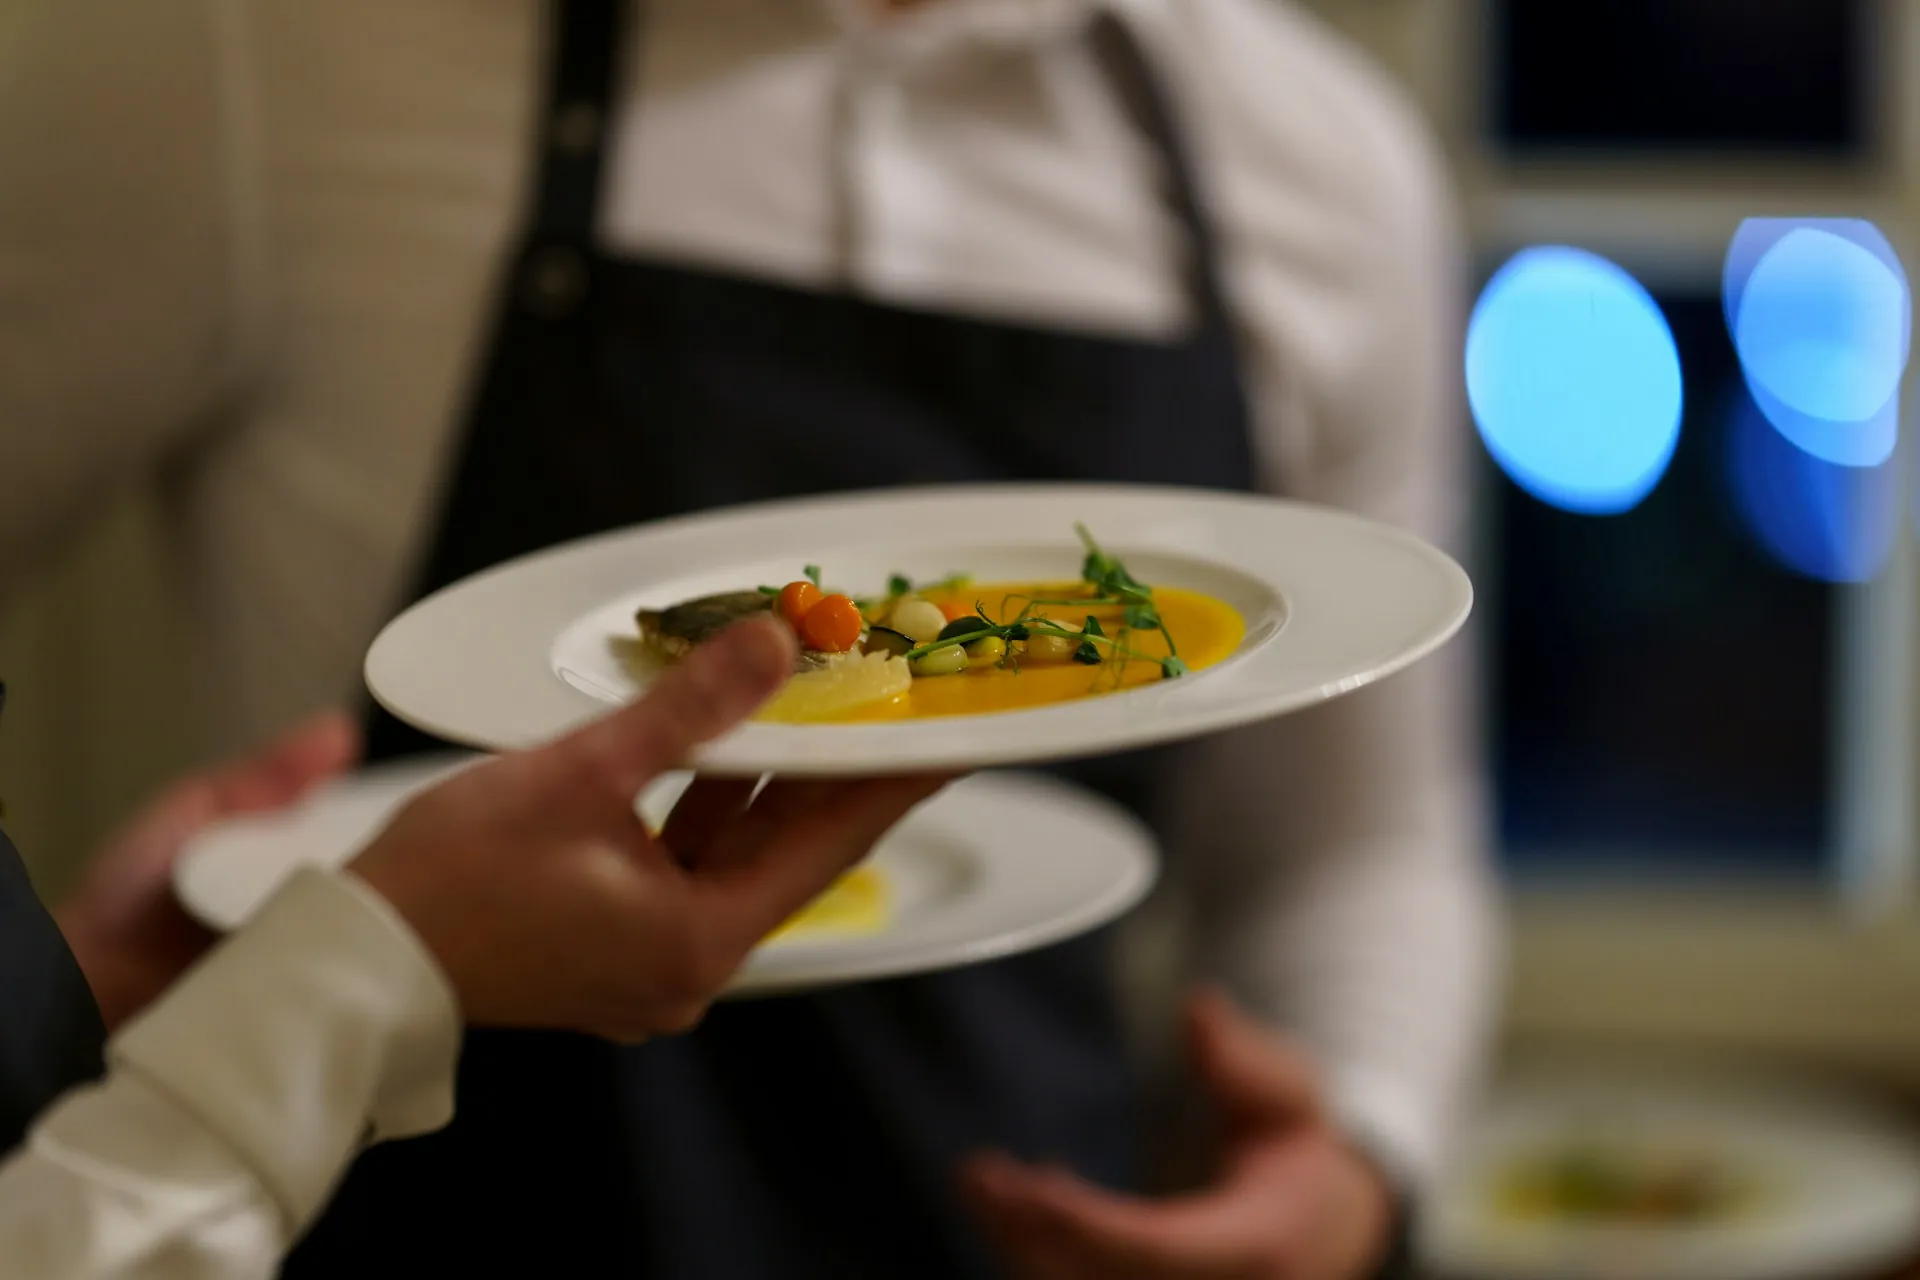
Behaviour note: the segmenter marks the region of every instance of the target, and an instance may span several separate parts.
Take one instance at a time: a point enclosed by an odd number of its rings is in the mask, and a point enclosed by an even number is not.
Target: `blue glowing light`
[[[1901,489],[1897,463],[1893,458],[1873,467],[1844,466],[1812,455],[1777,431],[1753,399],[1743,392],[1736,395],[1728,417],[1725,460],[1735,508],[1753,539],[1771,559],[1787,570],[1820,581],[1855,584],[1875,578],[1886,565],[1902,518]]]
[[[1517,485],[1544,502],[1579,514],[1610,515],[1631,510],[1660,482],[1677,444],[1683,408],[1683,389],[1678,352],[1664,315],[1648,292],[1619,266],[1584,250],[1557,246],[1526,249],[1507,262],[1487,285],[1474,309],[1466,344],[1466,382],[1473,415],[1486,448]]]
[[[1825,461],[1856,467],[1875,467],[1893,455],[1898,435],[1900,386],[1911,351],[1911,298],[1905,274],[1890,244],[1873,224],[1847,219],[1753,219],[1743,224],[1728,250],[1723,291],[1729,326],[1749,389],[1760,411],[1792,444]]]

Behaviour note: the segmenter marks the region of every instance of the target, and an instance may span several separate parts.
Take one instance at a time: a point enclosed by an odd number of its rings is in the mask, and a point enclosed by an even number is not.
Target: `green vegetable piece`
[[[906,656],[914,647],[913,643],[907,636],[890,628],[875,625],[869,629],[866,645],[867,653],[882,652],[892,656]]]
[[[916,658],[911,659],[911,671],[917,677],[933,677],[958,674],[967,669],[968,659],[963,647],[956,645],[931,650]]]
[[[937,636],[937,642],[947,642],[975,635],[996,625],[976,617],[969,616],[956,619],[947,623]]]
[[[964,647],[970,660],[970,664],[981,665],[997,664],[1004,660],[1007,654],[1007,644],[998,636],[986,636],[968,643]]]

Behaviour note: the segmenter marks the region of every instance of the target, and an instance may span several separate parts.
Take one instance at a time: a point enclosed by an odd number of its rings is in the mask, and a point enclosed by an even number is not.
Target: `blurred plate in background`
[[[1537,1073],[1501,1088],[1468,1133],[1421,1241],[1427,1269],[1452,1280],[1819,1280],[1866,1276],[1906,1260],[1920,1244],[1920,1148],[1901,1113],[1812,1085],[1739,1076],[1595,1072]]]

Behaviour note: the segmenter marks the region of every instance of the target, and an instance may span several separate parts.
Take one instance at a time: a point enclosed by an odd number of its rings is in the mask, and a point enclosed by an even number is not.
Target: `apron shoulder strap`
[[[587,246],[593,239],[603,183],[604,140],[610,125],[625,37],[640,0],[560,0],[548,5],[549,29],[543,97],[539,110],[538,171],[530,224],[535,237]]]
[[[1218,239],[1193,159],[1193,153],[1181,129],[1173,98],[1133,29],[1110,8],[1103,8],[1091,25],[1090,38],[1095,53],[1134,124],[1159,154],[1166,170],[1166,199],[1189,239],[1188,284],[1204,324],[1225,326],[1229,315],[1223,290]]]

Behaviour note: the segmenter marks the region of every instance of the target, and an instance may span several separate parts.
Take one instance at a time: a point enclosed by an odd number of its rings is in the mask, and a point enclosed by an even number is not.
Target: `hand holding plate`
[[[794,640],[771,619],[741,624],[680,663],[636,703],[535,751],[506,755],[462,773],[416,798],[350,867],[397,907],[446,970],[470,1023],[572,1029],[625,1040],[691,1027],[756,944],[861,859],[901,817],[940,787],[941,779],[906,778],[770,788],[755,800],[734,784],[698,783],[681,802],[690,808],[657,840],[633,811],[635,795],[750,715],[780,688],[794,664]]]

